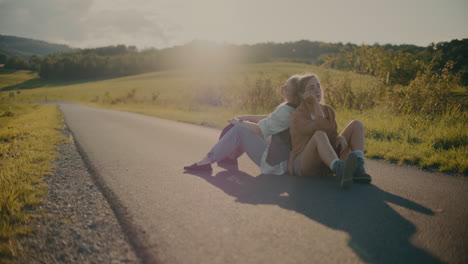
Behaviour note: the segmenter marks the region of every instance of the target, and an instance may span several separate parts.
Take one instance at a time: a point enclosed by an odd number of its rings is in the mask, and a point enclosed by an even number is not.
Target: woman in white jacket
[[[287,131],[289,127],[290,117],[292,113],[300,103],[301,97],[298,90],[298,84],[301,76],[295,75],[288,79],[280,89],[281,96],[286,100],[281,104],[269,115],[248,115],[238,116],[228,121],[234,125],[212,148],[203,159],[189,166],[183,168],[188,171],[212,171],[211,163],[223,160],[238,149],[248,155],[250,159],[258,165],[263,174],[283,174],[288,171],[287,157],[283,158],[279,157],[271,157],[271,155],[278,155],[289,154],[287,148],[282,153],[273,153],[269,151],[272,146],[272,136],[281,132]]]

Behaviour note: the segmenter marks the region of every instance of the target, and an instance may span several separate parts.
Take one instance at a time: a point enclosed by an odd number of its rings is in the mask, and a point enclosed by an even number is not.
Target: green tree
[[[29,65],[30,69],[35,71],[39,71],[41,63],[42,63],[43,59],[43,58],[39,56],[33,55],[29,60]]]
[[[22,70],[28,70],[29,68],[28,62],[21,58],[17,56],[16,56],[9,58],[6,62],[4,68]]]
[[[458,40],[456,39],[449,42],[441,42],[432,47],[436,63],[436,67],[439,71],[443,70],[448,62],[453,62],[453,66],[451,70],[452,73],[460,73],[462,81],[465,85],[468,85],[468,39]]]
[[[0,64],[5,64],[7,60],[7,56],[4,54],[0,53]]]

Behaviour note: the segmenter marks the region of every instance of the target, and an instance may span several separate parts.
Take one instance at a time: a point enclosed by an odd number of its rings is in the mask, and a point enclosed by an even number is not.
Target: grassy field
[[[2,258],[7,258],[16,255],[17,241],[18,236],[29,233],[28,222],[35,217],[33,207],[42,202],[41,198],[47,191],[47,187],[43,182],[43,177],[51,171],[52,162],[55,158],[57,144],[65,139],[57,130],[64,128],[61,114],[56,105],[42,105],[27,103],[8,103],[2,102],[0,106],[0,263]]]
[[[38,82],[33,75],[30,80],[14,87],[23,89],[21,94],[17,95],[16,100],[70,100],[99,107],[135,112],[181,121],[212,126],[221,128],[226,124],[226,120],[237,114],[265,114],[271,112],[281,101],[277,89],[292,74],[308,72],[318,73],[325,91],[328,87],[339,88],[342,83],[348,81],[353,92],[368,101],[373,100],[365,97],[365,92],[373,88],[376,82],[374,77],[332,70],[310,65],[293,63],[262,63],[227,67],[187,69],[150,73],[114,79],[68,83]],[[468,144],[467,113],[466,109],[456,110],[444,116],[434,118],[421,115],[413,115],[391,114],[386,107],[381,105],[369,110],[355,111],[337,109],[337,120],[341,129],[352,119],[362,120],[366,128],[366,153],[368,157],[381,158],[401,164],[410,164],[449,172],[468,173]],[[458,93],[466,93],[466,89],[459,89]],[[0,96],[6,100],[7,93]]]
[[[378,158],[382,158],[388,161],[400,164],[405,164],[416,165],[422,168],[429,169],[434,169],[445,172],[454,172],[467,175],[468,171],[468,133],[467,124],[460,120],[467,120],[468,116],[466,112],[460,114],[464,117],[448,115],[439,118],[433,119],[422,116],[408,115],[395,115],[382,109],[374,109],[374,110],[361,113],[354,111],[340,111],[337,113],[339,126],[342,127],[351,119],[357,119],[363,122],[366,128],[366,148],[365,152],[367,157]]]
[[[34,72],[22,70],[15,70],[0,68],[0,88],[3,87],[13,86],[24,82],[31,79],[37,78],[37,74]]]
[[[251,113],[268,113],[282,101],[278,93],[278,87],[284,83],[287,78],[293,74],[312,71],[324,75],[343,76],[348,74],[338,71],[328,70],[306,64],[284,63],[269,63],[227,67],[216,69],[199,68],[149,73],[127,77],[95,81],[71,82],[67,84],[55,82],[45,82],[37,80],[37,76],[31,75],[31,79],[12,87],[20,89],[22,93],[16,96],[13,100],[70,100],[95,106],[121,110],[138,112],[186,122],[209,125],[218,127],[234,114]],[[373,78],[368,76],[356,75],[352,80],[352,86],[361,91],[372,84]],[[7,89],[13,88],[3,84],[0,79],[0,88]],[[7,90],[0,97],[5,100],[8,95]]]

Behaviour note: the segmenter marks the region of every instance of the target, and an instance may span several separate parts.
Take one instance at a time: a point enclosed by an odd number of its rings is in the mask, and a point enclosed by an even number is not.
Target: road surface
[[[81,105],[64,103],[60,105],[68,127],[72,132],[84,158],[97,178],[138,254],[145,263],[414,263],[468,263],[468,184],[466,179],[438,173],[423,172],[414,168],[396,166],[380,161],[367,161],[368,172],[374,177],[371,185],[354,184],[349,190],[341,191],[333,179],[307,179],[284,175],[261,175],[258,168],[244,155],[240,160],[239,170],[225,170],[214,165],[212,174],[198,174],[184,173],[182,167],[200,159],[218,139],[219,130],[125,112],[97,109]]]

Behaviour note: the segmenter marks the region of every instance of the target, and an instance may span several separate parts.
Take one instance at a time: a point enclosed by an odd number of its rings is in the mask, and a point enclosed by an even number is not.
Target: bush
[[[326,87],[326,90],[324,96],[325,102],[333,107],[336,107],[350,109],[356,108],[357,101],[354,93],[351,88],[351,77],[347,74],[340,78],[336,78],[330,81],[329,75],[325,74],[322,81]]]
[[[328,73],[326,72],[321,79],[322,85],[325,87],[324,92],[324,98],[325,102],[335,108],[350,109],[362,111],[366,109],[369,109],[374,107],[376,103],[376,99],[379,97],[377,93],[381,90],[378,85],[374,85],[374,86],[366,89],[356,90],[353,89],[351,84],[352,78],[349,73],[342,76],[342,77],[331,79]]]
[[[240,95],[240,99],[238,107],[251,110],[249,112],[256,113],[271,112],[275,107],[279,105],[283,100],[279,94],[278,89],[281,85],[281,82],[279,80],[275,80],[270,76],[262,72],[260,72],[258,77],[253,79],[246,76],[244,79],[243,87],[242,91]]]
[[[389,100],[394,109],[398,112],[409,114],[440,115],[450,110],[460,104],[455,97],[453,92],[454,88],[458,86],[460,80],[459,75],[455,75],[451,73],[453,66],[453,62],[448,62],[444,68],[440,73],[433,70],[433,64],[427,66],[423,73],[418,73],[416,78],[410,82],[408,86],[402,87],[398,87],[391,92],[388,96]]]

